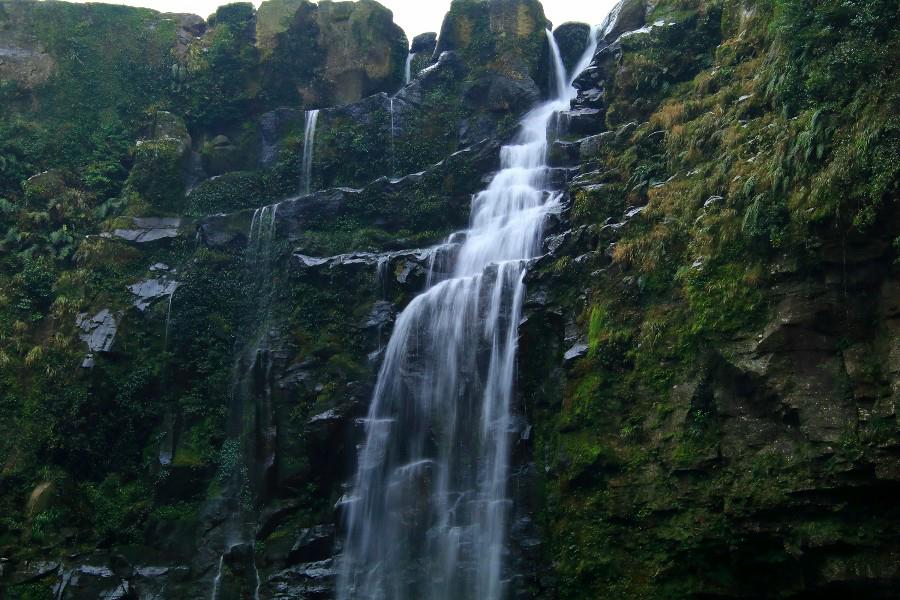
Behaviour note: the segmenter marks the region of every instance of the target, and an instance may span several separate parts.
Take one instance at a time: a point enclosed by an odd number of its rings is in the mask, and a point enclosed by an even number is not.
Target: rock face
[[[536,81],[546,66],[541,61],[545,45],[544,34],[547,24],[542,5],[535,0],[489,0],[485,2],[473,2],[466,0],[454,0],[442,26],[435,52],[436,57],[447,51],[458,51],[469,64],[509,78],[530,77]]]
[[[261,5],[257,20],[257,39],[264,63],[273,67],[299,60],[300,78],[296,82],[298,92],[306,102],[320,106],[351,103],[378,92],[392,92],[402,85],[408,42],[404,32],[393,21],[392,13],[374,0],[363,0],[359,2],[333,2],[329,0],[315,4],[302,0],[269,0]],[[296,73],[287,73],[277,69],[272,76],[297,77]],[[290,56],[299,51],[304,56]]]
[[[318,24],[321,33],[320,44],[326,51],[324,76],[334,83],[333,103],[342,104],[355,101],[380,91],[391,91],[399,87],[402,82],[403,65],[407,54],[408,42],[404,33],[393,21],[391,12],[372,0],[362,0],[358,2],[329,2],[319,2]]]
[[[4,3],[0,12],[0,81],[17,83],[23,90],[33,90],[48,80],[55,70],[55,62],[36,37],[31,32],[31,17],[29,4],[24,3]]]
[[[583,23],[570,23],[562,24],[554,30],[553,34],[557,42],[563,62],[567,70],[571,70],[575,65],[587,46],[590,33],[590,26]]]
[[[413,40],[410,47],[410,52],[414,54],[433,54],[437,45],[437,33],[433,32],[428,32],[417,35]]]

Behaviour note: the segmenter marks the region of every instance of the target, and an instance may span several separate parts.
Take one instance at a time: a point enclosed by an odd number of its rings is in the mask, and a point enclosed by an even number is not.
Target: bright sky
[[[450,0],[377,0],[393,11],[395,20],[406,32],[410,39],[416,35],[428,31],[439,31],[442,20],[450,5]],[[545,12],[555,26],[568,21],[580,21],[592,24],[599,24],[617,0],[543,0]],[[217,5],[228,3],[226,0],[109,0],[109,3],[148,7],[164,12],[193,13],[205,17],[215,12]],[[261,0],[252,0],[257,7]]]

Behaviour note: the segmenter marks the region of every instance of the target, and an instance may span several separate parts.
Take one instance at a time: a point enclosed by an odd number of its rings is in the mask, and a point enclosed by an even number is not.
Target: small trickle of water
[[[302,170],[301,193],[306,194],[311,193],[312,168],[314,155],[316,126],[320,110],[310,110],[305,112],[305,121],[304,144],[302,160]]]
[[[390,137],[391,159],[391,174],[395,174],[395,122],[394,103],[394,99],[392,96],[389,100],[390,128]]]
[[[254,556],[252,560],[252,564],[254,573],[255,580],[254,597],[253,595],[254,600],[260,600],[260,594],[261,582],[259,573],[255,558],[255,547],[254,550]]]
[[[270,255],[276,234],[277,213],[280,203],[264,206],[255,210],[252,217],[248,237],[247,249],[254,259],[266,258]]]
[[[178,283],[175,283],[169,295],[165,323],[163,352],[167,352],[172,309],[173,300],[178,287]]]
[[[218,598],[221,580],[223,571],[224,561],[224,554],[220,556],[217,568],[217,571],[213,581],[213,586],[211,594],[211,600],[217,600]]]

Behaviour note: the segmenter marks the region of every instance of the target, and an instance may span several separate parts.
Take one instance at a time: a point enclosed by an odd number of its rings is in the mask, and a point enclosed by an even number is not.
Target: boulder
[[[288,32],[301,7],[309,7],[313,4],[308,0],[266,0],[258,6],[256,22],[256,38],[261,57],[265,61],[279,45],[279,36]]]
[[[335,2],[328,0],[313,4],[305,0],[269,0],[260,6],[257,21],[257,40],[266,76],[264,87],[274,91],[274,96],[297,95],[307,103],[321,106],[350,103],[379,92],[393,92],[402,85],[409,45],[403,30],[393,22],[392,12],[373,0]],[[295,88],[287,91],[285,86]]]
[[[91,352],[110,352],[116,337],[118,324],[116,318],[109,309],[103,309],[91,318],[87,313],[80,313],[76,319],[76,324],[83,332],[79,337],[85,342]]]
[[[410,52],[414,54],[433,54],[437,44],[437,33],[433,32],[427,32],[416,36],[411,43]]]
[[[177,237],[183,224],[186,224],[184,220],[179,218],[143,217],[134,217],[132,221],[132,228],[117,228],[111,233],[100,234],[104,237],[116,237],[131,242],[141,244]]]
[[[546,47],[545,30],[548,25],[541,3],[536,0],[491,0],[484,2],[471,2],[463,0],[454,0],[443,22],[435,53],[436,58],[446,51],[458,51],[472,69],[493,71],[515,79],[530,78],[538,80],[545,68],[544,51]]]
[[[179,151],[182,158],[191,148],[192,140],[184,120],[180,117],[170,112],[160,110],[152,114],[151,122],[150,122],[148,139],[159,140],[175,140],[179,146]]]
[[[515,79],[501,75],[492,73],[481,76],[467,85],[464,90],[464,101],[469,109],[476,111],[480,110],[501,113],[520,113],[532,107],[538,100],[540,96],[540,91],[534,81],[530,79]]]
[[[225,135],[217,135],[208,142],[203,145],[203,149],[201,154],[203,168],[206,173],[211,176],[220,175],[230,171],[238,171],[242,165],[244,157],[237,146]]]
[[[129,291],[135,296],[134,305],[139,311],[144,312],[152,304],[161,298],[170,297],[174,294],[179,285],[179,282],[170,280],[164,278],[144,280],[128,286]]]
[[[413,78],[435,60],[434,54],[437,43],[437,34],[433,32],[417,35],[411,44],[410,53],[410,76]]]
[[[569,22],[561,25],[554,30],[553,34],[559,48],[561,57],[567,72],[571,72],[576,65],[588,46],[591,31],[591,27],[585,23],[573,22]]]
[[[646,0],[621,0],[610,12],[601,27],[602,43],[611,44],[624,33],[637,30],[644,26],[648,8]]]
[[[340,104],[351,102],[380,91],[393,91],[402,85],[403,69],[408,52],[408,42],[402,29],[393,22],[392,12],[372,0],[361,0],[357,2],[333,2],[325,0],[318,4],[318,21],[320,32],[320,46],[326,50],[324,76],[333,83],[333,101]]]

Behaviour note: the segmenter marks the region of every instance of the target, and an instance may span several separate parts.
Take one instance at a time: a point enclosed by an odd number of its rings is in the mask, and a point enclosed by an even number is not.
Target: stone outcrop
[[[0,81],[17,83],[23,90],[31,91],[47,81],[56,69],[56,63],[32,31],[32,15],[28,2],[15,3],[5,2],[0,8]]]
[[[308,103],[319,106],[351,103],[378,92],[392,92],[402,85],[408,42],[404,32],[393,21],[392,13],[375,1],[339,2],[326,1],[314,4],[304,0],[269,0],[261,5],[257,19],[257,38],[263,61],[263,68],[302,61],[300,78],[295,81],[299,95]],[[294,78],[297,74],[278,70],[272,76]],[[299,50],[304,56],[291,56]]]

